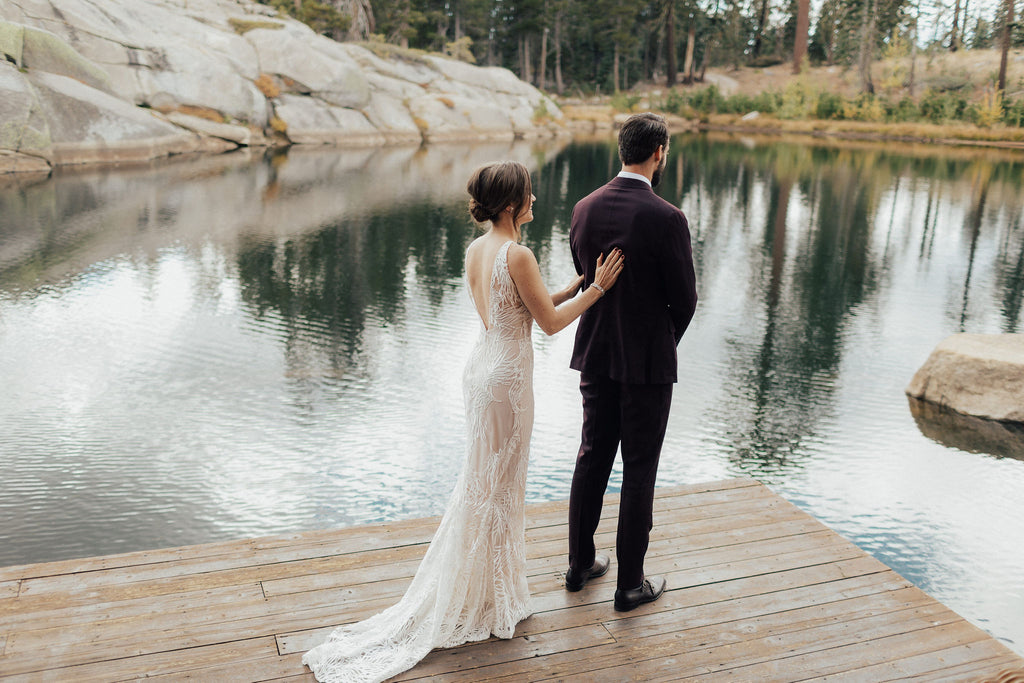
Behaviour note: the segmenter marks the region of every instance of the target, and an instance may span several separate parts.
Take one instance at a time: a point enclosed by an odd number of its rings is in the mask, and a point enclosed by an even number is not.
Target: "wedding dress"
[[[445,648],[490,637],[512,638],[517,623],[530,615],[525,552],[525,487],[534,409],[532,382],[533,367],[532,318],[518,294],[508,270],[507,255],[511,241],[497,251],[490,283],[487,325],[483,325],[464,371],[463,382],[468,437],[465,462],[442,520],[405,595],[397,604],[362,622],[339,627],[322,643],[302,658],[321,682],[380,682],[414,666],[434,648]]]

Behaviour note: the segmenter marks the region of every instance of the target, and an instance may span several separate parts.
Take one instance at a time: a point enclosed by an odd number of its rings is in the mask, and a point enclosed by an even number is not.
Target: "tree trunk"
[[[455,4],[454,11],[454,41],[458,41],[462,37],[461,18],[461,14],[457,4]]]
[[[793,58],[793,74],[799,74],[802,69],[802,63],[807,51],[808,41],[809,19],[809,0],[798,0],[796,31]]]
[[[687,39],[683,70],[684,74],[684,84],[691,84],[693,81],[693,60],[695,37],[695,19],[691,16],[691,20],[688,28]]]
[[[524,41],[524,36],[520,35],[518,43],[518,53],[519,71],[519,75],[521,80],[525,80],[524,53],[523,43]]]
[[[523,59],[524,71],[523,80],[527,83],[533,83],[533,78],[531,65],[530,48],[530,36],[526,35],[523,39]]]
[[[544,27],[542,37],[539,65],[538,68],[538,86],[540,90],[544,90],[546,83],[546,69],[548,42],[549,27]]]
[[[950,51],[956,51],[959,46],[959,30],[960,8],[960,0],[955,0],[952,28],[950,43]]]
[[[562,18],[560,10],[556,15],[555,24],[555,79],[556,89],[559,95],[563,94],[564,90],[564,85],[561,66],[562,45],[561,36],[561,24]]]
[[[915,6],[916,12],[914,19],[912,33],[910,60],[910,65],[908,77],[906,85],[910,97],[914,97],[917,49],[918,33],[918,26],[920,14],[920,2]]]
[[[876,3],[872,0],[866,8],[862,18],[859,61],[859,70],[863,92],[874,94],[874,87],[871,72],[871,67],[874,38]]]
[[[763,40],[763,33],[767,23],[769,11],[769,0],[761,0],[755,37],[754,45],[752,51],[752,55],[755,59],[760,56]]]
[[[1015,20],[1014,16],[1015,12],[1015,0],[1006,0],[1006,6],[1002,39],[1000,64],[997,82],[997,91],[1005,93],[1007,64],[1008,60],[1008,54],[1012,40],[1012,30]]]
[[[619,60],[620,52],[618,43],[615,43],[614,49],[613,68],[613,86],[614,92],[619,93]]]
[[[666,68],[667,72],[666,87],[672,88],[676,83],[677,72],[675,38],[675,27],[674,8],[675,0],[668,0],[666,18],[665,38],[667,63]]]

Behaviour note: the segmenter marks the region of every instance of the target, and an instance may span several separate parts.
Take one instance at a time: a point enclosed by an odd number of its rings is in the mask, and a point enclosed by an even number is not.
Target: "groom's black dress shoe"
[[[588,569],[579,571],[575,571],[571,568],[566,572],[565,579],[565,587],[567,591],[574,592],[581,590],[589,579],[599,577],[605,574],[609,568],[610,560],[607,555],[600,554],[596,555],[592,566]]]
[[[630,589],[617,589],[614,598],[614,607],[616,611],[629,611],[643,604],[657,600],[665,590],[666,584],[664,577],[658,576],[652,576],[645,579],[638,588]]]

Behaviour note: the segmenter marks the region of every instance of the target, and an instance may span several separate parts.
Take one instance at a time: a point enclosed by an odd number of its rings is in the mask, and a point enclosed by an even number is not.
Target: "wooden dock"
[[[527,511],[529,579],[535,615],[521,623],[513,640],[491,640],[431,653],[420,665],[395,680],[483,681],[595,680],[801,681],[819,678],[858,681],[908,680],[981,681],[1024,668],[1024,659],[756,481],[741,479],[659,489],[647,571],[666,575],[669,589],[659,601],[622,614],[612,610],[615,568],[577,594],[564,591],[567,501],[531,505]],[[0,680],[111,681],[148,677],[160,680],[237,681],[312,681],[300,657],[335,625],[365,618],[400,599],[438,522],[434,518],[0,569]],[[614,543],[617,496],[608,496],[598,539],[599,548],[610,549]]]

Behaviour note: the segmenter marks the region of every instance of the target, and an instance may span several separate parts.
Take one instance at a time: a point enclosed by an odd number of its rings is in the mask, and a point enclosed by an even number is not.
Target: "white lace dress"
[[[494,636],[512,638],[516,624],[531,614],[526,573],[524,501],[530,438],[534,418],[532,324],[532,318],[519,296],[507,267],[508,241],[497,252],[490,284],[489,322],[482,330],[465,368],[463,379],[468,439],[466,459],[446,511],[407,592],[399,603],[364,621],[339,627],[321,644],[302,657],[319,681],[353,683],[385,680],[414,666],[434,648],[445,648]]]

